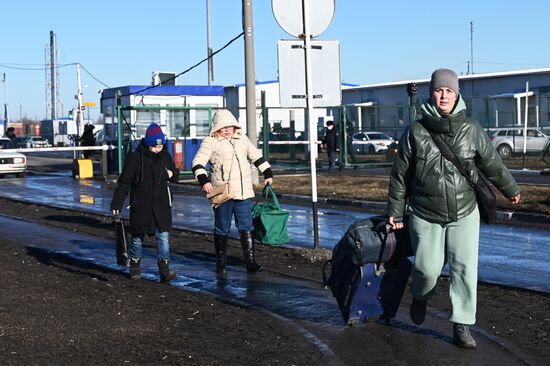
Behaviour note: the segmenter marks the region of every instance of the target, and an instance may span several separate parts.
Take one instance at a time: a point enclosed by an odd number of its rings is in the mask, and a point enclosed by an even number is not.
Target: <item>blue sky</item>
[[[44,118],[46,114],[44,58],[50,30],[56,32],[60,66],[79,62],[97,79],[109,86],[149,84],[153,70],[181,72],[206,57],[206,0],[107,1],[99,0],[89,2],[28,0],[21,1],[9,0],[2,3],[0,28],[2,43],[0,55],[0,73],[6,73],[10,119],[18,119],[20,112],[32,118]],[[473,61],[475,73],[515,70],[550,66],[550,29],[547,25],[550,12],[550,2],[543,0],[526,0],[519,2],[506,2],[494,0],[474,1],[406,1],[336,0],[336,9],[332,23],[317,39],[341,41],[341,73],[343,82],[365,84],[427,78],[436,67],[449,67],[460,73],[467,73],[470,59],[470,21],[474,22]],[[277,40],[293,38],[281,29],[273,16],[270,0],[253,0],[256,79],[260,81],[275,80],[277,76]],[[212,47],[215,51],[242,31],[242,0],[211,0]],[[229,85],[244,82],[244,39],[240,38],[217,56],[214,61],[214,84]],[[76,67],[71,65],[59,68],[60,90],[64,113],[76,105]],[[98,91],[105,86],[83,71],[84,101],[99,101]],[[177,84],[207,85],[206,63],[178,79]],[[4,84],[0,84],[0,104],[5,102]],[[96,119],[98,108],[91,110],[91,117]]]

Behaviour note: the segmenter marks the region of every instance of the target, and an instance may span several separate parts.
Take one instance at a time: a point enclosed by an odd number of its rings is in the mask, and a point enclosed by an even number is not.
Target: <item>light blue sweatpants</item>
[[[474,324],[476,319],[477,279],[479,232],[479,212],[477,207],[472,213],[458,221],[444,224],[429,222],[411,213],[409,222],[412,247],[415,251],[415,259],[412,273],[411,292],[414,298],[421,300],[428,300],[435,290],[437,280],[444,266],[448,261],[450,276],[450,287],[449,292],[452,308],[449,318],[450,322],[465,324]]]

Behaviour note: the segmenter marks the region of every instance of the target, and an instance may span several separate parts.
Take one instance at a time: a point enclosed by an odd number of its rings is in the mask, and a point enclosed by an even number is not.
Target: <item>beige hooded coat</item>
[[[210,181],[214,187],[224,184],[224,182],[230,181],[230,187],[233,199],[243,200],[254,197],[253,187],[252,183],[250,162],[254,163],[262,173],[270,167],[269,163],[263,159],[261,151],[256,148],[250,141],[247,136],[241,133],[241,129],[238,122],[230,111],[226,110],[218,110],[213,117],[213,126],[209,135],[203,141],[199,149],[192,162],[193,170],[195,177],[203,184],[199,176],[208,174],[205,168],[209,161],[211,165],[210,174]],[[230,140],[217,135],[215,132],[226,126],[232,126],[236,127],[235,132]]]

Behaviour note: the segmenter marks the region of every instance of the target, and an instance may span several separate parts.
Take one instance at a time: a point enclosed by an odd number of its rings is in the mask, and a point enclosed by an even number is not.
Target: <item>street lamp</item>
[[[18,103],[19,107],[19,122],[22,123],[22,105],[19,101]]]

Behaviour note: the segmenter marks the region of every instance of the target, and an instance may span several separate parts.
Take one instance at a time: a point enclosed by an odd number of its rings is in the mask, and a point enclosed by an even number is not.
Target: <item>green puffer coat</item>
[[[506,168],[487,135],[476,121],[465,116],[465,106],[462,100],[459,100],[457,112],[447,117],[442,117],[433,112],[434,108],[429,102],[422,106],[422,119],[414,122],[406,129],[399,142],[399,151],[392,169],[390,180],[388,208],[388,216],[399,218],[403,216],[407,201],[411,210],[417,215],[425,220],[444,223],[457,221],[471,213],[476,208],[476,195],[467,180],[450,161],[443,157],[427,130],[442,134],[445,140],[473,178],[478,179],[478,169],[482,171],[500,192],[509,199],[519,193],[519,189],[514,179]]]

